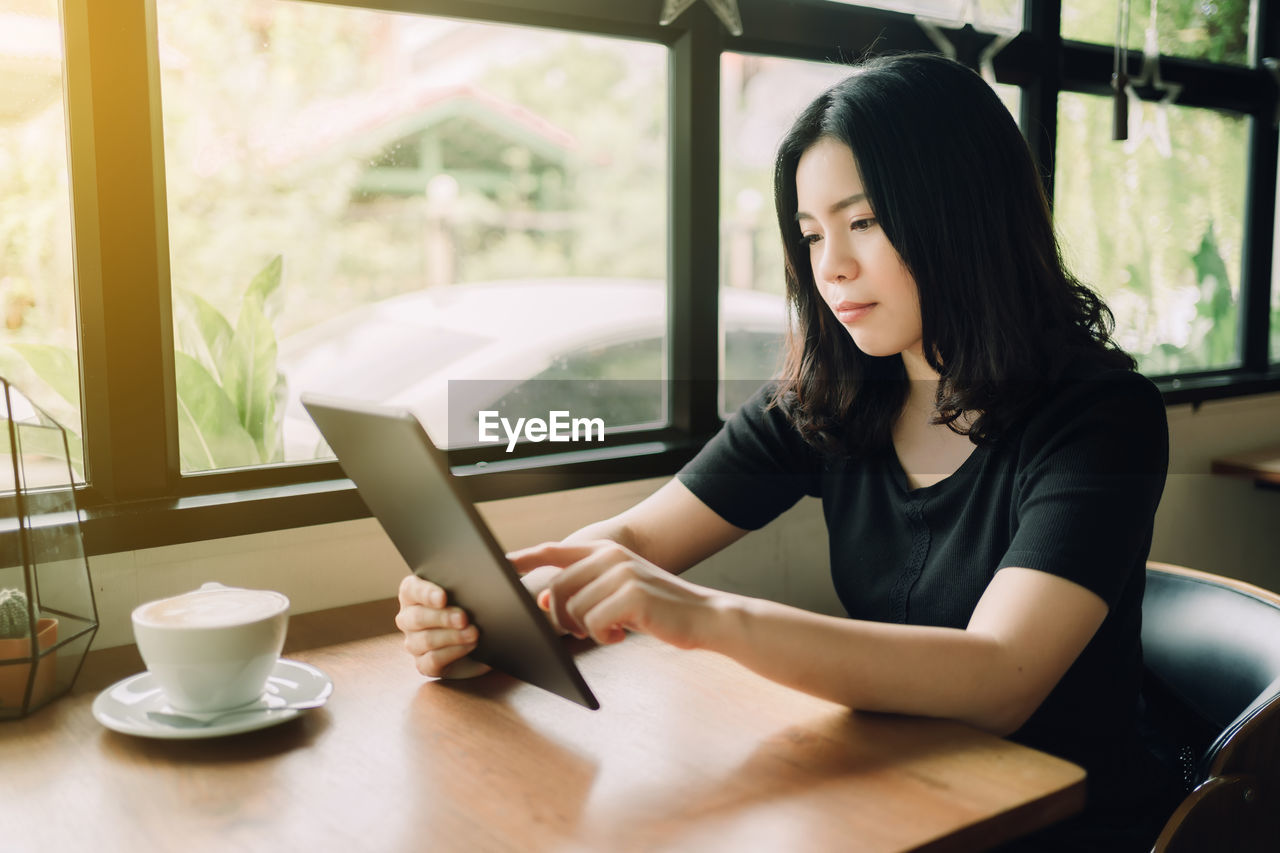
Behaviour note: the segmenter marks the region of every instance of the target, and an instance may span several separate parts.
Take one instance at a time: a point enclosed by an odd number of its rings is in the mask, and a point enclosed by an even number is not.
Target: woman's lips
[[[848,301],[843,301],[834,306],[834,311],[840,323],[845,324],[857,322],[867,316],[877,303],[860,303]]]

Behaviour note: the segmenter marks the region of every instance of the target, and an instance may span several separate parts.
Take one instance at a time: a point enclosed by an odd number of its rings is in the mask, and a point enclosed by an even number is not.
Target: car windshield
[[[431,328],[387,322],[359,324],[311,348],[299,362],[286,368],[287,379],[293,393],[313,391],[374,401],[388,400],[421,379],[425,373],[474,352],[490,341],[488,337],[446,328]],[[369,353],[377,353],[376,361],[371,362]]]

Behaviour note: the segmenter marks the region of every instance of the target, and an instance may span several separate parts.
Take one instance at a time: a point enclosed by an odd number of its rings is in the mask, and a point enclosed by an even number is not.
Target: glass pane
[[[720,266],[721,278],[721,414],[731,413],[780,367],[786,323],[784,267],[773,202],[772,173],[777,146],[799,112],[822,91],[849,74],[849,66],[725,52],[721,64],[722,107],[721,140]],[[995,90],[1017,116],[1021,89],[999,84]]]
[[[1160,54],[1227,63],[1250,64],[1250,0],[1164,0],[1157,3],[1154,24]],[[1116,42],[1118,10],[1122,4],[1113,0],[1063,0],[1061,17],[1061,31],[1064,39],[1110,45]],[[1152,24],[1152,0],[1131,0],[1127,47],[1141,55],[1147,30]]]
[[[71,454],[77,480],[84,480],[72,250],[71,214],[65,112],[63,97],[63,44],[58,0],[0,0],[0,319],[0,372],[70,431]]]
[[[440,444],[476,444],[477,435],[448,435],[446,411],[450,382],[503,387],[573,361],[576,353],[658,339],[665,355],[667,237],[666,47],[626,40],[278,0],[158,0],[177,369],[184,471],[306,460],[329,454],[297,399],[306,390],[413,408]],[[642,360],[656,394],[667,369],[664,357]],[[627,415],[594,411],[610,428],[627,426]]]
[[[849,66],[725,52],[721,62],[720,343],[720,409],[723,416],[737,409],[763,381],[775,375],[780,366],[787,319],[782,253],[773,205],[772,172],[777,146],[799,112],[818,94],[849,74]]]
[[[1210,110],[1170,107],[1165,114],[1155,104],[1137,103],[1130,118],[1130,141],[1111,142],[1112,99],[1065,92],[1060,96],[1055,194],[1056,225],[1071,270],[1105,297],[1116,316],[1118,342],[1139,360],[1142,371],[1155,375],[1239,364],[1239,299],[1248,136],[1247,117]],[[1167,143],[1168,157],[1160,152]]]
[[[1023,0],[829,0],[839,3],[880,8],[944,20],[970,20],[979,28],[986,27],[1021,30]]]

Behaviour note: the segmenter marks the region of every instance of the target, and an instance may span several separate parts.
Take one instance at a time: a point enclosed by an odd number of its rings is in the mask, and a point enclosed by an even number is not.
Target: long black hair
[[[887,447],[908,392],[905,368],[899,355],[877,358],[861,353],[820,297],[797,220],[796,168],[801,156],[820,139],[834,139],[852,149],[874,216],[917,284],[922,318],[923,351],[930,366],[940,374],[934,421],[979,442],[997,439],[1020,420],[1052,384],[1076,367],[1135,369],[1135,362],[1110,339],[1114,319],[1102,299],[1066,270],[1054,233],[1049,206],[1033,158],[1012,116],[986,81],[963,65],[934,54],[906,54],[869,59],[806,107],[780,145],[774,172],[775,203],[784,249],[788,303],[797,321],[788,341],[786,361],[774,398],[810,444],[859,454]]]

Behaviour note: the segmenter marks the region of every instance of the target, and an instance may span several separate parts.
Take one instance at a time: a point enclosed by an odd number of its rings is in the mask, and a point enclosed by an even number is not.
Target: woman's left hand
[[[521,573],[543,566],[556,566],[564,569],[537,598],[539,606],[550,613],[556,623],[579,638],[589,636],[601,645],[623,641],[627,630],[643,632],[682,649],[698,646],[722,593],[689,583],[655,565],[614,541],[546,543],[507,555]]]

